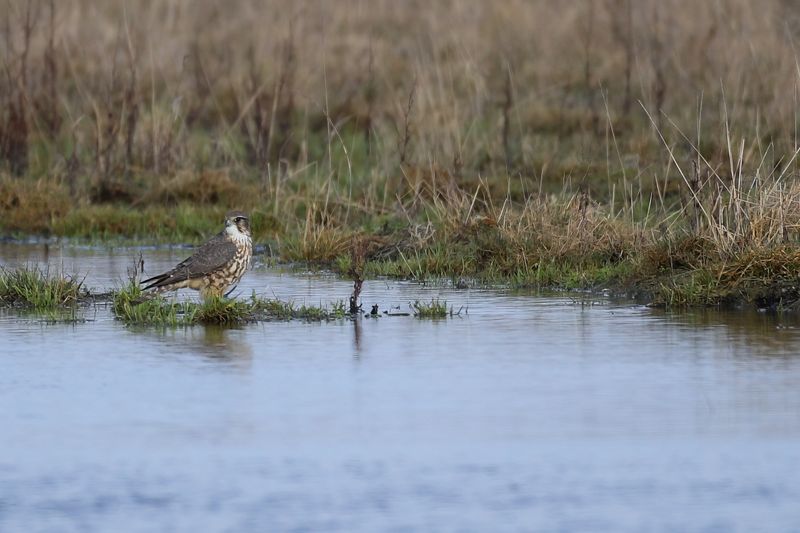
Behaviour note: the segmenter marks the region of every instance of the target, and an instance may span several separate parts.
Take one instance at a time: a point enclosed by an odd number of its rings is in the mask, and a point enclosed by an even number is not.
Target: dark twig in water
[[[361,310],[361,306],[359,299],[364,279],[364,272],[366,252],[364,240],[358,237],[354,237],[352,241],[351,250],[351,264],[348,273],[353,281],[353,292],[349,299],[349,310],[350,314],[358,314]]]

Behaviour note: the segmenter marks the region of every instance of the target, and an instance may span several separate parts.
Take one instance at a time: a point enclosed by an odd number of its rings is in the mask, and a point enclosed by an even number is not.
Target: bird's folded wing
[[[165,273],[143,281],[142,284],[150,284],[144,288],[160,287],[209,274],[223,267],[235,257],[237,250],[236,245],[221,233],[202,245],[194,254],[180,263],[171,270]]]

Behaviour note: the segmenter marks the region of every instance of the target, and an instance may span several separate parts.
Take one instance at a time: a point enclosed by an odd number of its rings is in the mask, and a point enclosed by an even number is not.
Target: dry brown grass
[[[800,28],[793,4],[784,0],[727,0],[697,4],[688,0],[576,2],[504,0],[497,2],[470,0],[433,2],[345,1],[250,1],[170,0],[53,3],[52,23],[48,2],[12,0],[2,16],[0,48],[8,73],[0,82],[0,151],[12,171],[52,168],[97,180],[114,180],[120,174],[146,172],[161,177],[197,165],[231,169],[233,175],[302,167],[311,162],[335,164],[329,155],[369,148],[370,166],[394,176],[401,161],[423,168],[442,168],[456,178],[509,170],[529,178],[568,158],[564,150],[584,161],[624,158],[639,159],[640,171],[663,156],[636,101],[643,102],[663,130],[669,118],[692,132],[702,93],[705,153],[714,164],[725,159],[726,145],[718,136],[723,119],[723,97],[735,128],[746,128],[763,153],[772,142],[774,156],[793,146],[797,83],[795,43]],[[37,160],[32,148],[42,143],[50,150],[45,160]],[[346,132],[360,132],[365,146],[356,146]],[[330,170],[347,172],[340,164]]]
[[[241,205],[251,203],[246,201],[247,193],[231,179],[227,173],[219,171],[203,171],[199,172],[181,171],[171,177],[162,179],[153,188],[143,194],[140,201],[147,204],[154,203],[159,204],[172,205],[184,202],[195,204],[208,204]]]
[[[67,190],[63,187],[49,180],[43,179],[21,182],[11,177],[0,174],[0,216],[7,231],[22,233],[48,233],[52,227],[53,221],[66,215],[73,206]]]

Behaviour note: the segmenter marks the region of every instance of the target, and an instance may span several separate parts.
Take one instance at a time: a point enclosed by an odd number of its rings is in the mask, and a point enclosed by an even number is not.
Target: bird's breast
[[[245,237],[241,238],[235,239],[236,248],[236,252],[233,259],[229,264],[227,268],[229,277],[233,280],[231,284],[238,282],[250,266],[252,255],[252,242],[250,238]]]

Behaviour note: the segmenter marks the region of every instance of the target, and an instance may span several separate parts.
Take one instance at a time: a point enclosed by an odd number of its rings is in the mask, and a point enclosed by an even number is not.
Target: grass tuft
[[[153,296],[142,291],[138,284],[130,283],[114,294],[112,305],[112,310],[116,318],[129,325],[157,325],[173,327],[190,323],[187,319],[186,310],[183,304],[168,301],[159,295]]]
[[[0,268],[0,303],[5,306],[11,306],[29,308],[38,312],[42,312],[75,307],[81,298],[89,295],[83,287],[82,281],[78,281],[74,276],[66,276],[61,273],[51,273],[49,269],[43,269],[32,267],[10,269]]]
[[[293,302],[261,298],[253,294],[249,300],[243,301],[221,298],[213,298],[200,302],[173,302],[159,294],[144,292],[136,283],[129,283],[114,295],[112,308],[116,318],[129,325],[154,325],[171,327],[199,325],[220,325],[233,326],[260,321],[277,320],[295,320],[324,321],[346,317],[344,301],[335,303],[329,308],[304,305],[298,306]]]
[[[441,300],[437,298],[433,298],[430,302],[425,302],[418,300],[411,303],[410,306],[415,317],[420,318],[430,318],[435,319],[448,317],[448,312],[452,315],[452,310],[448,311],[447,302],[446,300]]]
[[[187,323],[196,324],[237,325],[255,321],[257,318],[253,304],[219,297],[216,297],[205,300],[199,304],[187,303],[185,304],[187,312]]]

